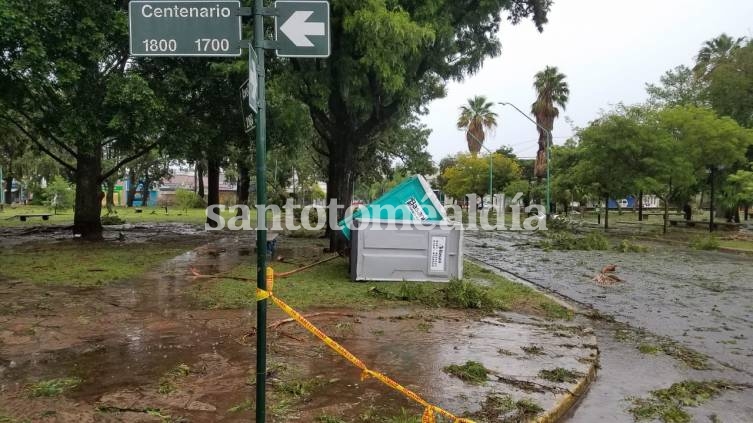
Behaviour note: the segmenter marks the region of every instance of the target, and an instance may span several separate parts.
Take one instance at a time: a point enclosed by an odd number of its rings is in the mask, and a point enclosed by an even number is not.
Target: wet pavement
[[[623,253],[615,251],[545,251],[536,247],[539,236],[517,232],[480,233],[468,231],[466,235],[466,254],[491,266],[510,276],[552,292],[586,309],[596,309],[600,315],[610,316],[618,322],[593,321],[601,352],[601,371],[585,399],[571,415],[571,421],[634,421],[626,411],[628,405],[624,398],[631,396],[645,396],[651,390],[668,387],[672,383],[690,379],[721,379],[750,384],[753,368],[753,259],[749,256],[707,251],[694,251],[682,246],[637,242],[650,248],[646,253]],[[724,422],[753,422],[753,390],[728,392],[701,407],[687,409],[702,422],[715,416]],[[640,344],[674,343],[708,357],[710,370],[694,370],[685,362],[663,354],[642,354],[636,347]],[[610,286],[599,286],[591,278],[609,263],[617,266],[616,275],[624,281]],[[620,336],[621,331],[626,331],[630,336]]]
[[[196,285],[213,282],[191,278],[191,267],[203,274],[224,273],[250,258],[250,236],[208,238],[208,243],[175,258],[136,280],[116,282],[101,288],[44,287],[12,280],[0,281],[0,421],[10,417],[22,420],[51,422],[250,421],[252,414],[255,318],[253,310],[206,310],[189,294]],[[566,369],[578,375],[590,374],[598,358],[593,331],[577,324],[551,322],[509,313],[487,316],[465,312],[409,306],[377,311],[334,310],[335,314],[311,319],[375,370],[385,373],[432,402],[455,413],[474,415],[479,422],[516,421],[518,410],[481,409],[486,399],[508,395],[513,400],[530,399],[546,410],[572,389],[573,381],[554,382],[541,379],[540,370]],[[415,416],[422,410],[393,390],[373,380],[360,381],[360,372],[294,324],[282,325],[270,333],[269,421],[314,421],[323,414],[361,423],[399,414],[403,408]],[[57,398],[30,397],[29,385],[42,379],[80,378],[81,386]],[[482,363],[490,372],[487,382],[479,385],[466,383],[444,372],[443,367],[472,360]],[[281,250],[290,260],[311,259],[303,251]],[[272,307],[269,318],[272,322],[286,317]],[[128,233],[129,242],[142,242],[138,230]],[[169,227],[165,227],[164,239],[172,237]],[[52,242],[38,239],[23,242]]]

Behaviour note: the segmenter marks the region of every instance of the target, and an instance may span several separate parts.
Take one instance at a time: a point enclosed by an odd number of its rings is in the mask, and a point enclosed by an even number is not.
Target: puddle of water
[[[46,297],[48,315],[37,316],[33,301],[17,315],[0,316],[2,328],[14,328],[15,345],[0,345],[0,408],[17,417],[37,419],[47,410],[57,411],[56,421],[85,421],[105,417],[95,409],[100,405],[108,406],[114,420],[126,420],[127,410],[158,408],[175,417],[185,417],[195,422],[234,421],[251,418],[249,412],[233,413],[227,410],[254,396],[250,377],[254,362],[253,339],[254,314],[252,310],[201,310],[184,293],[198,282],[188,276],[192,266],[206,274],[225,272],[248,258],[238,251],[248,251],[251,239],[240,237],[222,239],[179,256],[137,281],[121,282],[96,290],[53,289],[51,294],[37,287],[16,286],[5,290],[16,299],[34,301]],[[497,379],[546,382],[536,378],[541,369],[563,367],[585,373],[590,365],[586,360],[595,358],[595,350],[581,345],[594,343],[592,335],[575,330],[566,337],[541,322],[514,315],[502,315],[480,321],[478,316],[455,311],[411,309],[366,312],[357,317],[314,320],[321,327],[376,370],[381,371],[440,406],[458,414],[475,412],[488,393],[509,393],[515,398],[532,397],[545,408],[555,402],[556,394],[566,387],[554,384],[540,393],[528,392]],[[420,414],[420,409],[396,392],[374,380],[360,381],[360,372],[296,325],[286,325],[270,335],[269,355],[271,362],[288,362],[301,379],[320,376],[329,381],[308,399],[294,400],[289,410],[277,410],[284,403],[276,393],[275,377],[270,377],[270,412],[282,413],[276,421],[292,418],[308,422],[327,412],[351,420],[372,408],[384,415],[392,415],[402,407]],[[79,389],[55,400],[29,399],[23,387],[33,380],[77,376],[84,380]],[[476,360],[494,372],[490,381],[481,386],[469,385],[448,375],[442,369],[449,364],[462,364],[469,360]],[[180,363],[188,365],[192,372],[175,382],[174,392],[159,394],[160,378]],[[297,257],[295,248],[283,245],[280,251],[293,260],[311,261],[308,256]],[[545,351],[542,355],[531,356],[521,349],[535,342]],[[277,310],[271,309],[270,322],[285,317]],[[136,413],[133,421],[144,421],[144,413]],[[34,331],[24,340],[20,334],[30,328]]]

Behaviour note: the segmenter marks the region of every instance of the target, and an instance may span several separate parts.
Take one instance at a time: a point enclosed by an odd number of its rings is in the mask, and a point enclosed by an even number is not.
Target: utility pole
[[[546,152],[547,169],[546,196],[546,204],[545,209],[548,216],[551,212],[551,168],[550,164],[551,160],[551,147],[553,143],[553,139],[552,132],[538,123],[516,106],[511,103],[505,102],[500,102],[497,104],[509,106],[513,108],[539,128],[545,132],[548,136]]]

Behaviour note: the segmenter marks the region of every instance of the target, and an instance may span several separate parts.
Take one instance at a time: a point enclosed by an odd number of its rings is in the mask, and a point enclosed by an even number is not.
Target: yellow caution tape
[[[256,295],[257,301],[270,299],[283,311],[302,326],[332,349],[361,370],[361,380],[372,377],[401,393],[410,399],[424,407],[424,412],[422,416],[422,423],[436,423],[435,412],[453,420],[454,423],[475,423],[470,419],[460,418],[445,410],[429,403],[416,393],[404,387],[384,374],[368,369],[366,365],[341,345],[332,339],[306,319],[306,318],[273,294],[272,290],[274,282],[274,271],[270,266],[266,272],[266,290],[257,288]]]

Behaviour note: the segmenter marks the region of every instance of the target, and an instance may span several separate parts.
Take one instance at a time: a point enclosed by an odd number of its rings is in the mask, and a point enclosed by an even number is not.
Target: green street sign
[[[255,128],[255,123],[254,114],[257,112],[250,107],[249,97],[250,93],[249,80],[246,80],[241,87],[241,108],[242,114],[244,121],[244,129],[246,133],[248,133]]]
[[[315,1],[281,0],[275,2],[276,13],[275,24],[277,47],[277,56],[282,57],[300,57],[304,58],[329,57],[331,49],[330,44],[330,9],[328,1]]]
[[[211,1],[175,1],[153,0],[132,0],[129,4],[130,52],[134,56],[193,56],[236,57],[241,55],[241,18],[239,14],[240,2],[223,0]]]

